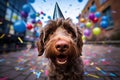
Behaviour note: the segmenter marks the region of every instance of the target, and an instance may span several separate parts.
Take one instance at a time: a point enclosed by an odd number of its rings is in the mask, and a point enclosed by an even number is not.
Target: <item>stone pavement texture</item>
[[[37,48],[29,50],[24,50],[15,52],[5,53],[0,53],[0,80],[47,80],[47,73],[48,75],[47,68],[48,60],[43,56],[39,57],[37,56],[38,52],[37,53]],[[83,54],[82,58],[84,62],[84,66],[85,72],[84,74],[85,80],[120,80],[120,49],[119,47],[115,47],[110,45],[105,46],[101,45],[96,45],[86,44],[83,46],[83,50],[82,54]]]

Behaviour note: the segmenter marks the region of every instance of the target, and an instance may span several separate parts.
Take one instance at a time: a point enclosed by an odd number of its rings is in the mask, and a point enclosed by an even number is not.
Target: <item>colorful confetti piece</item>
[[[19,36],[18,39],[20,42],[21,43],[23,43],[23,41]]]

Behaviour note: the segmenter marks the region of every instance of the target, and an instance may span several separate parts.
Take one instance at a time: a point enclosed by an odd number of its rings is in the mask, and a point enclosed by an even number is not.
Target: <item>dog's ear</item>
[[[79,56],[82,56],[82,45],[83,47],[82,35],[80,28],[77,26],[77,35],[78,33],[77,38],[77,45],[80,51],[79,52]]]
[[[42,31],[41,30],[40,39],[37,43],[38,52],[39,52],[38,56],[41,56],[44,52],[44,32]]]

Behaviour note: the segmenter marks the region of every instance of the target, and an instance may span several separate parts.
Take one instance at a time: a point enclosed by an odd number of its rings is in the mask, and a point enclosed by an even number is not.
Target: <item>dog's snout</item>
[[[69,43],[68,42],[63,40],[58,40],[60,41],[57,41],[55,45],[56,49],[60,52],[62,52],[66,51],[69,47]]]

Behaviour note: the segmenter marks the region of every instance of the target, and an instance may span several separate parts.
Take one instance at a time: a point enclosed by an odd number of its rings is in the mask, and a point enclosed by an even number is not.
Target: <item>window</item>
[[[109,25],[107,29],[113,28],[114,22],[112,17],[111,10],[110,6],[108,7],[103,11],[103,15],[107,16],[108,18],[108,23]]]
[[[12,12],[11,9],[7,8],[6,13],[5,19],[10,21],[11,19]]]
[[[100,5],[104,4],[107,0],[99,0],[100,4]]]

